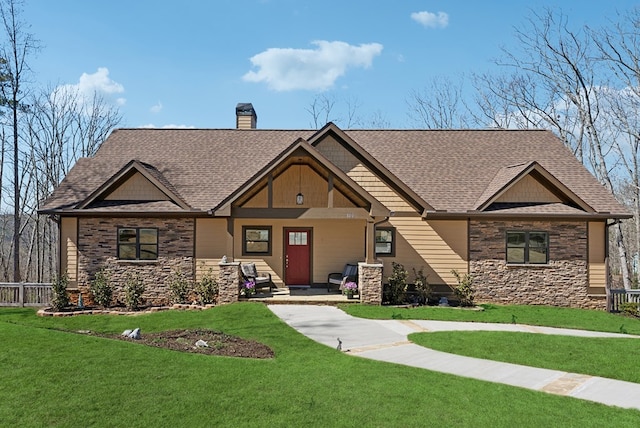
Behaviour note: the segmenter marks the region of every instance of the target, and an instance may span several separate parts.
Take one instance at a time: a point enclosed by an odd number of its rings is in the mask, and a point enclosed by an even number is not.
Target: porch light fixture
[[[301,169],[302,165],[300,163],[299,166],[299,192],[296,196],[296,205],[303,205],[304,201],[304,196],[301,191]]]

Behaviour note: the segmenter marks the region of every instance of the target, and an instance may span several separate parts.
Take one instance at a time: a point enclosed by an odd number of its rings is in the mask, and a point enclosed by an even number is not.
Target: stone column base
[[[376,263],[374,264],[361,263],[358,264],[359,285],[360,291],[360,299],[362,303],[374,305],[382,305],[382,293],[383,287],[382,280],[383,264]]]
[[[218,288],[219,292],[218,299],[218,304],[224,304],[236,302],[239,300],[240,285],[241,277],[241,271],[240,262],[226,262],[228,263],[219,262],[220,271],[219,269]]]

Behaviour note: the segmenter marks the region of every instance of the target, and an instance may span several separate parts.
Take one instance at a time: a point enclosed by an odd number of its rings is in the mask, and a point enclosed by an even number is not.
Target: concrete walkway
[[[499,324],[414,320],[371,320],[352,317],[334,306],[290,305],[268,305],[269,309],[294,329],[320,343],[336,348],[340,339],[342,350],[361,357],[427,369],[440,372],[578,398],[615,406],[640,410],[640,384],[554,370],[537,368],[456,355],[429,349],[409,342],[406,336],[411,333],[462,330],[482,330],[528,332],[589,337],[640,338],[636,336],[513,324]]]

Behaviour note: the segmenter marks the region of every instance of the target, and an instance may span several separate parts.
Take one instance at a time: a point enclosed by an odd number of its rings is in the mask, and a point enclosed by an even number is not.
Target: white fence
[[[50,304],[52,296],[52,287],[50,283],[0,283],[0,306],[46,306]]]

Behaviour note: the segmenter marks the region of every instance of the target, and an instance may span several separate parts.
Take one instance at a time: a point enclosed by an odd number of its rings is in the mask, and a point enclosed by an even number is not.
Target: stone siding
[[[240,262],[230,262],[226,263],[223,262],[219,263],[219,271],[218,284],[219,288],[218,303],[223,304],[237,302],[239,298],[241,279],[241,269]]]
[[[469,264],[470,274],[473,276],[477,302],[490,302],[504,304],[529,304],[604,309],[603,299],[592,299],[587,295],[588,283],[587,224],[583,222],[560,221],[556,222],[544,221],[471,221],[469,227],[470,259]],[[549,263],[545,265],[507,265],[506,260],[506,231],[548,231],[549,241]]]
[[[361,302],[367,304],[378,305],[382,305],[382,292],[383,288],[382,283],[383,264],[373,264],[359,263],[358,266],[360,297]]]
[[[123,302],[123,288],[127,279],[132,275],[141,278],[145,286],[143,297],[147,303],[156,305],[169,303],[171,274],[175,271],[181,271],[187,278],[194,279],[194,242],[195,220],[182,218],[169,219],[151,218],[88,218],[80,217],[79,222],[78,247],[78,287],[83,294],[83,298],[89,295],[89,285],[95,274],[100,268],[105,268],[111,283],[114,287],[114,298]],[[158,229],[158,259],[146,261],[117,260],[117,231],[118,227],[145,227]]]

